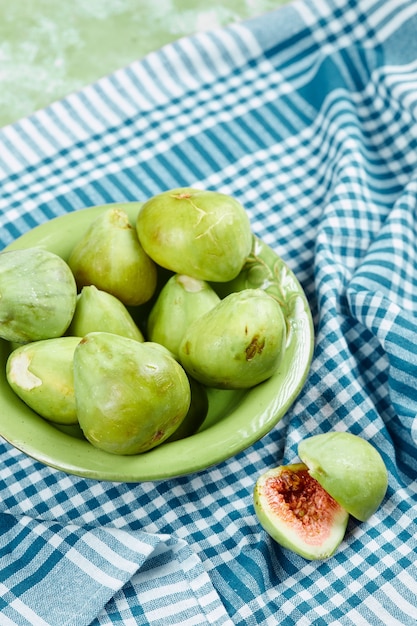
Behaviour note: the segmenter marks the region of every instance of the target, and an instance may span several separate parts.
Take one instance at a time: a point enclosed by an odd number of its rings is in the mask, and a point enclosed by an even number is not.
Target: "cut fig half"
[[[260,523],[266,532],[282,546],[309,560],[326,559],[334,553],[344,538],[349,516],[348,512],[327,493],[316,479],[311,476],[305,463],[297,463],[268,470],[258,478],[254,491],[254,508]]]
[[[298,453],[302,463],[283,466],[269,470],[258,478],[254,491],[254,506],[258,518],[265,531],[281,545],[308,559],[325,559],[333,554],[344,537],[349,514],[361,521],[366,521],[378,508],[384,499],[388,484],[388,473],[382,457],[375,447],[366,440],[350,433],[334,431],[309,437],[299,443]]]
[[[388,484],[388,475],[386,467],[380,454],[374,446],[362,437],[346,432],[334,431],[327,433],[312,436],[301,441],[298,447],[298,454],[300,458],[309,468],[309,472],[333,498],[355,518],[361,521],[367,521],[378,508],[385,496]]]

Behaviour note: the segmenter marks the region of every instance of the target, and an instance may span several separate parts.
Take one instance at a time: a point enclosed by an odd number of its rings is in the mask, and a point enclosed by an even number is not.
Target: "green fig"
[[[258,288],[266,290],[275,282],[276,277],[272,275],[271,269],[276,263],[277,255],[265,243],[253,234],[251,250],[245,261],[239,273],[232,280],[225,282],[215,282],[211,281],[211,285],[221,299],[233,292],[240,291],[247,288]]]
[[[208,414],[209,406],[207,391],[204,385],[189,377],[191,396],[190,406],[186,416],[179,426],[166,441],[168,442],[175,441],[189,437],[196,433],[204,421]]]
[[[82,337],[90,332],[101,331],[113,333],[143,342],[144,336],[134,321],[124,304],[117,298],[111,294],[97,288],[93,285],[83,287],[77,299],[76,307],[72,321],[68,329],[67,334],[75,336]]]
[[[126,211],[119,207],[104,210],[93,222],[72,250],[69,258],[68,263],[74,275],[79,289],[88,285],[92,285],[115,296],[126,306],[136,306],[147,302],[152,296],[155,290],[157,282],[157,272],[156,265],[144,251],[138,239],[135,228],[131,225]]]
[[[332,497],[355,518],[361,521],[366,521],[378,509],[386,493],[388,482],[388,476],[386,467],[380,454],[375,447],[366,440],[349,432],[334,432],[316,435],[305,439],[298,445],[298,453],[302,461],[308,466],[310,475],[317,480]]]
[[[310,474],[306,465],[301,462],[268,470],[258,478],[254,490],[254,508],[259,521],[264,530],[278,543],[284,547],[309,560],[325,559],[332,556],[344,538],[349,517],[348,512],[330,496]]]
[[[207,282],[184,275],[174,274],[167,282],[162,289],[149,315],[147,330],[149,340],[157,342],[167,347],[172,353],[178,357],[179,346],[186,330],[192,322],[220,302],[220,298]]]
[[[19,398],[38,414],[48,420],[60,424],[77,424],[77,416],[74,391],[73,366],[73,357],[75,349],[79,342],[80,338],[68,336],[37,341],[19,347],[10,353],[6,366],[6,374],[8,383]]]
[[[282,289],[284,292],[293,291],[297,291],[297,286],[289,284],[294,280],[283,262],[277,255],[274,250],[258,237],[254,235],[252,237],[252,248],[239,274],[231,281],[220,283],[216,283],[212,282],[211,285],[218,295],[222,298],[233,292],[240,291],[247,288],[259,288],[268,292],[278,298],[282,295]]]
[[[262,289],[246,289],[227,296],[208,312],[202,315],[191,324],[185,333],[179,349],[179,360],[189,375],[206,386],[225,389],[243,389],[252,387],[270,377],[277,369],[285,352],[286,332],[286,322],[279,303]]]
[[[150,341],[146,341],[146,343],[147,347],[151,347],[156,350],[158,350],[163,353],[163,354],[168,355],[173,359],[177,360],[174,354],[166,347],[159,343]]]
[[[70,269],[65,261],[57,255],[44,249],[35,247],[5,251],[0,254],[0,337],[9,341],[21,344],[34,341],[59,337],[65,333],[71,321],[76,306],[77,290],[75,281]]]
[[[188,412],[191,397],[190,386],[186,373],[177,361],[164,349],[107,332],[93,332],[85,336],[77,346],[74,356],[74,382],[78,420],[85,437],[93,446],[113,454],[130,455],[142,453],[162,443],[176,430]]]
[[[232,197],[218,192],[186,188],[179,188],[164,192],[151,198],[143,204],[138,213],[136,225],[139,239],[145,251],[157,264],[176,273],[188,275],[201,280],[222,282],[232,280],[240,271],[251,249],[252,236],[249,218],[242,205]]]

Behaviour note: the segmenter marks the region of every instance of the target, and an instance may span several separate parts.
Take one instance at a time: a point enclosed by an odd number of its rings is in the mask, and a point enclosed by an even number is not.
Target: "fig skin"
[[[189,378],[191,397],[190,407],[185,418],[171,436],[166,441],[166,443],[186,438],[196,433],[203,423],[208,414],[209,406],[207,391],[204,385],[193,379]]]
[[[18,347],[10,353],[6,365],[6,376],[9,384],[18,397],[34,411],[47,420],[59,424],[78,424],[75,401],[73,369],[73,354],[81,338],[68,336],[37,341]]]
[[[94,446],[109,453],[123,455],[140,454],[161,444],[177,429],[188,412],[191,397],[190,386],[186,373],[176,360],[165,350],[121,336],[104,332],[94,332],[85,336],[78,345],[74,354],[74,382],[78,420],[86,439]]]
[[[207,282],[184,275],[174,274],[167,282],[162,289],[148,317],[147,334],[149,340],[165,345],[177,358],[179,354],[179,347],[185,332],[193,321],[211,309],[220,302],[220,298]]]
[[[139,242],[135,228],[131,224],[126,211],[119,207],[107,209],[96,218],[72,250],[68,262],[73,273],[79,290],[85,286],[92,285],[115,296],[126,306],[138,306],[148,301],[152,296],[156,288],[157,280],[157,269],[155,264],[145,252]]]
[[[75,280],[66,262],[59,256],[44,249],[35,247],[23,249],[5,251],[0,254],[0,337],[13,343],[23,344],[34,341],[59,337],[65,333],[71,321],[76,306],[77,290]]]
[[[134,321],[124,304],[117,298],[111,294],[99,289],[93,285],[83,287],[78,297],[73,318],[67,332],[68,335],[83,337],[91,332],[100,331],[113,333],[143,342],[144,336]]]
[[[246,289],[227,296],[209,311],[201,316],[190,325],[184,336],[179,349],[179,360],[189,375],[206,386],[223,389],[247,389],[269,378],[277,369],[285,352],[286,332],[285,318],[278,302],[261,289]]]
[[[249,218],[243,206],[233,197],[214,191],[200,190],[192,188],[180,188],[167,191],[152,197],[141,206],[137,217],[136,226],[139,239],[145,251],[157,264],[176,273],[189,275],[200,280],[221,282],[232,280],[240,271],[251,249],[252,236]]]
[[[333,555],[344,538],[349,517],[348,513],[309,475],[307,466],[301,462],[268,470],[258,478],[254,490],[253,498],[256,515],[262,527],[280,545],[309,560],[323,560]]]
[[[380,454],[373,445],[363,438],[347,432],[336,431],[312,436],[301,441],[298,447],[299,458],[309,467],[309,472],[336,501],[354,517],[361,521],[367,521],[379,507],[385,496],[388,484],[388,475],[386,467]]]
[[[164,442],[167,443],[183,439],[192,435],[197,432],[207,416],[209,408],[209,401],[206,387],[188,376],[190,388],[190,403],[188,411],[182,422],[177,426],[175,430]],[[166,347],[156,342],[146,341],[147,346],[152,347],[158,350],[176,360],[176,356]]]

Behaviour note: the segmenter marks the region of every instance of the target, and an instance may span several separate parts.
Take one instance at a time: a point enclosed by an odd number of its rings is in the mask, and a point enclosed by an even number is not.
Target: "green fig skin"
[[[6,366],[6,376],[9,384],[18,397],[34,411],[47,420],[59,424],[78,424],[74,390],[73,363],[73,354],[81,338],[68,336],[37,341],[18,347],[9,355]]]
[[[344,538],[349,517],[348,513],[309,475],[307,466],[301,462],[268,470],[258,478],[254,490],[253,499],[255,512],[262,527],[280,545],[309,560],[325,560],[334,554]]]
[[[332,497],[355,518],[361,521],[367,521],[380,506],[385,496],[388,484],[388,473],[383,460],[376,448],[365,439],[347,432],[334,431],[309,437],[301,441],[298,447],[298,453],[301,460],[308,466],[310,475],[315,478]]]
[[[278,278],[274,271],[276,271],[276,265],[277,255],[267,244],[258,237],[253,234],[251,251],[238,275],[231,281],[220,283],[216,283],[212,282],[211,285],[218,295],[222,298],[233,292],[240,291],[247,288],[258,288],[269,291],[274,289],[277,279],[281,282],[281,277]]]
[[[196,433],[204,421],[207,416],[209,408],[209,401],[206,387],[188,376],[190,388],[190,405],[187,413],[184,419],[166,441],[166,443],[186,438]],[[176,360],[176,356],[167,348],[161,344],[155,342],[147,341],[147,346],[152,347],[158,350]]]
[[[8,341],[22,344],[34,341],[59,337],[65,333],[71,321],[76,306],[77,290],[74,278],[66,262],[57,255],[42,248],[29,248],[5,251],[0,254],[0,337]]]
[[[175,274],[167,282],[162,289],[151,311],[148,319],[147,334],[150,341],[157,342],[165,346],[178,358],[179,347],[185,332],[193,321],[211,309],[220,302],[220,298],[207,282],[184,275]]]
[[[143,204],[138,213],[136,226],[139,239],[144,249],[157,264],[179,274],[189,275],[200,280],[221,282],[233,279],[240,271],[251,249],[252,235],[248,216],[244,208],[236,199],[222,193],[191,188],[179,188],[164,192],[151,198]]]
[[[204,385],[199,383],[193,379],[189,378],[191,397],[190,407],[185,418],[171,436],[165,441],[167,443],[189,437],[196,433],[203,423],[208,414],[209,406],[207,391]]]
[[[94,446],[111,454],[130,455],[143,453],[163,443],[178,427],[187,414],[190,405],[191,395],[188,378],[182,367],[163,349],[110,333],[94,332],[85,336],[77,346],[74,356],[74,382],[78,420],[86,439]]]
[[[269,378],[278,368],[285,351],[286,333],[286,322],[280,306],[276,300],[260,289],[246,289],[227,296],[214,307],[191,324],[185,334],[179,348],[179,360],[188,374],[206,386],[223,389],[247,389]]]
[[[144,341],[144,336],[134,321],[124,304],[117,298],[111,294],[99,289],[93,285],[83,287],[77,299],[77,303],[72,321],[66,334],[75,336],[82,337],[90,333],[99,331],[108,332],[127,337],[142,342]]]
[[[177,360],[174,354],[167,348],[161,344],[147,340],[146,343],[147,347],[151,347],[156,350],[158,350],[164,354],[169,356],[173,359]]]
[[[131,225],[127,213],[121,208],[111,208],[106,210],[96,218],[72,250],[69,258],[68,263],[75,277],[79,291],[85,286],[92,285],[115,296],[126,306],[138,306],[148,301],[152,296],[156,288],[157,280],[157,269],[155,264],[145,252],[138,239],[135,228]]]

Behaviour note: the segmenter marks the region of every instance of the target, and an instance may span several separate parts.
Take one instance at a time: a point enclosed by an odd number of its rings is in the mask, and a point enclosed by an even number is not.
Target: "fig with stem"
[[[118,206],[104,210],[93,222],[72,250],[68,263],[75,277],[79,291],[83,286],[92,285],[115,296],[126,306],[138,306],[148,301],[152,296],[155,290],[157,282],[157,269],[155,264],[145,252],[138,239],[135,228],[131,225],[127,212]]]

